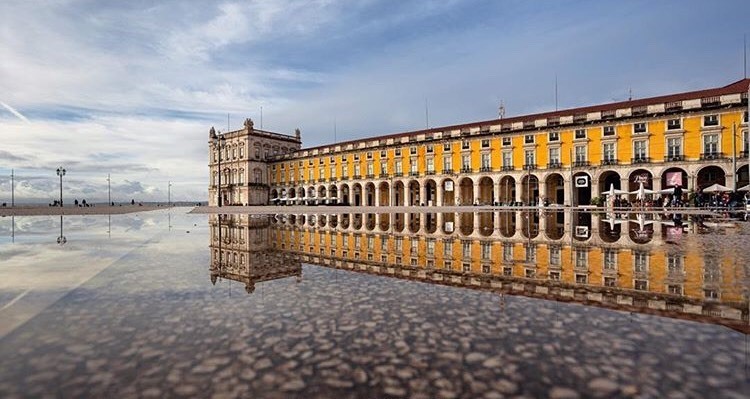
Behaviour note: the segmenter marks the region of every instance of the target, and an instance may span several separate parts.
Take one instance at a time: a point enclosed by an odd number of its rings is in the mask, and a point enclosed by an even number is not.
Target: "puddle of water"
[[[271,217],[196,215],[162,211],[131,215],[64,218],[65,245],[58,245],[59,218],[15,218],[15,228],[0,218],[0,235],[7,238],[0,245],[0,308],[0,325],[15,323],[0,340],[0,396],[155,396],[360,397],[405,396],[413,397],[550,396],[572,389],[585,395],[662,397],[669,395],[739,397],[749,389],[747,334],[747,255],[740,248],[748,242],[748,225],[707,226],[705,222],[662,220],[629,215],[611,218],[601,215],[517,213],[463,214],[307,215]],[[23,321],[13,321],[12,314],[25,314]]]

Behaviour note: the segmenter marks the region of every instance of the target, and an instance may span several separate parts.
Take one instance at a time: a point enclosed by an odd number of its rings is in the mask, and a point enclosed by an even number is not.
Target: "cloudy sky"
[[[10,169],[15,168],[17,200],[49,202],[58,195],[57,165],[66,166],[66,196],[106,201],[107,173],[111,173],[114,200],[166,200],[167,182],[171,180],[174,200],[206,200],[207,179],[207,130],[213,125],[225,131],[229,113],[231,128],[239,128],[243,119],[251,116],[259,126],[262,106],[264,129],[290,133],[299,126],[305,147],[334,141],[334,123],[339,140],[424,128],[427,102],[430,127],[493,118],[502,99],[508,116],[554,109],[554,82],[557,75],[560,108],[623,100],[631,89],[635,98],[723,85],[743,77],[743,35],[749,33],[746,17],[750,9],[748,1],[513,1],[435,0],[407,1],[343,0],[187,1],[1,0],[0,11],[0,202],[10,201]]]

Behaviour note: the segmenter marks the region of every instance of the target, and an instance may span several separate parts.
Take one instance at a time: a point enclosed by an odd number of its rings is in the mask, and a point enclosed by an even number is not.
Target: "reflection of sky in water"
[[[65,396],[125,396],[150,389],[155,396],[183,395],[203,398],[222,393],[228,397],[271,396],[275,397],[394,396],[457,397],[548,396],[555,385],[595,393],[601,397],[632,396],[661,397],[681,392],[689,396],[741,396],[748,388],[746,336],[724,327],[578,305],[429,284],[308,265],[303,265],[301,281],[293,277],[258,283],[253,294],[246,294],[243,283],[222,279],[211,285],[207,216],[160,212],[111,216],[111,233],[107,216],[65,217],[64,232],[68,243],[58,247],[59,217],[17,218],[15,244],[5,238],[0,247],[0,307],[25,290],[31,290],[11,308],[25,311],[27,322],[0,339],[0,396],[16,393],[35,397],[53,391]],[[687,251],[691,245],[726,245],[726,235],[696,237],[655,251]],[[10,233],[9,218],[0,219],[0,233]],[[0,322],[16,322],[7,311],[0,311]]]

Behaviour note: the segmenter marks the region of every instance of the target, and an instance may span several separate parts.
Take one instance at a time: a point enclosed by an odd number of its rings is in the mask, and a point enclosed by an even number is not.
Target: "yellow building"
[[[366,206],[536,203],[544,198],[552,203],[571,205],[587,204],[609,188],[636,191],[642,181],[647,189],[660,190],[679,185],[687,191],[697,191],[716,182],[734,188],[748,184],[748,132],[747,96],[750,78],[723,87],[608,104],[414,131],[291,151],[269,157],[269,199],[275,203],[335,203]]]

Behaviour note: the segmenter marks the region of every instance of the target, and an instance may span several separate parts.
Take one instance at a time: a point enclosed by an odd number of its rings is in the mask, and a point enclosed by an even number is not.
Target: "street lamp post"
[[[108,186],[108,202],[107,206],[111,206],[112,205],[111,198],[111,180],[110,175],[109,173],[107,178]]]
[[[170,180],[168,183],[168,206],[171,207],[171,188],[172,184]]]
[[[61,166],[56,170],[58,176],[60,177],[60,207],[64,206],[63,205],[63,192],[62,179],[65,174],[66,174],[66,170]]]
[[[221,160],[222,156],[221,151],[224,148],[226,141],[225,137],[222,135],[219,137],[213,136],[212,143],[218,154],[218,165],[217,169],[218,173],[217,191],[218,201],[218,206],[222,208],[221,185]]]

